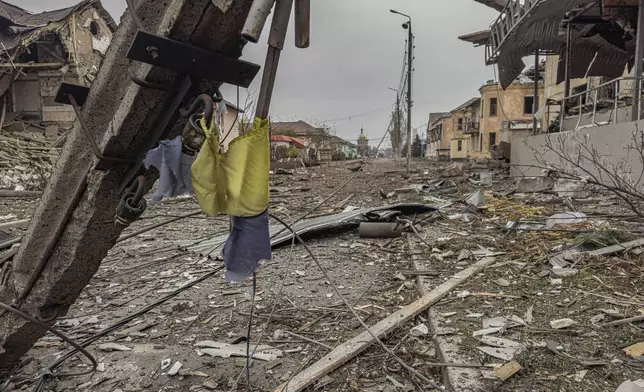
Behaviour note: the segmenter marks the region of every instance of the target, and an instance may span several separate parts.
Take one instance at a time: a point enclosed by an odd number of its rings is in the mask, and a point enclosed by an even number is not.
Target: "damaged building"
[[[545,57],[543,94],[535,98],[534,126],[530,135],[521,134],[521,143],[512,143],[513,174],[536,176],[546,173],[548,167],[565,165],[560,159],[573,162],[589,162],[575,169],[595,172],[599,160],[606,158],[609,166],[621,166],[621,171],[639,173],[643,164],[628,150],[636,147],[633,143],[633,135],[638,133],[642,116],[642,78],[644,51],[644,13],[640,10],[641,2],[637,0],[568,0],[562,1],[540,0],[523,0],[507,2],[479,2],[500,11],[499,15],[491,24],[489,29],[459,37],[464,40],[485,48],[485,63],[498,69],[500,88],[507,89],[526,67],[524,60],[531,55],[537,65]],[[584,145],[593,157],[580,158],[580,152],[568,148],[576,145]],[[517,139],[513,133],[509,140]]]
[[[70,105],[64,105],[54,102],[56,92],[61,81],[88,86],[93,82],[116,28],[115,22],[98,0],[85,0],[72,7],[35,14],[0,0],[0,73],[0,89],[7,121],[14,119],[21,120],[27,123],[39,123],[44,126],[48,126],[51,133],[70,127],[75,118],[73,110]]]

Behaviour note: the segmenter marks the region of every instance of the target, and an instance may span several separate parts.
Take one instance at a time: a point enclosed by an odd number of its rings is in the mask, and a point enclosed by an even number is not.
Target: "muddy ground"
[[[484,257],[495,257],[495,263],[450,294],[426,314],[401,326],[384,341],[401,359],[442,386],[445,363],[467,366],[451,369],[455,391],[614,391],[624,380],[644,378],[644,363],[639,355],[629,356],[622,350],[644,340],[643,324],[636,322],[606,328],[605,323],[644,312],[642,273],[644,266],[639,248],[598,257],[576,256],[569,261],[570,276],[556,276],[548,259],[562,250],[582,242],[594,248],[641,237],[639,220],[609,195],[595,192],[580,200],[547,193],[509,195],[515,181],[496,174],[492,183],[478,184],[465,171],[433,189],[398,192],[385,200],[388,192],[415,184],[432,183],[444,169],[425,161],[415,163],[411,179],[400,164],[383,159],[371,163],[312,216],[342,212],[347,206],[372,207],[406,201],[444,206],[438,212],[410,217],[419,235],[409,230],[400,239],[360,239],[355,226],[307,236],[307,243],[332,279],[328,282],[301,244],[274,249],[273,258],[259,270],[250,339],[282,351],[278,359],[252,361],[250,383],[253,391],[269,391],[363,330],[330,285],[335,285],[368,325],[374,324]],[[245,340],[251,311],[251,284],[226,284],[221,271],[89,346],[100,370],[89,376],[51,378],[44,391],[216,391],[251,390],[244,374],[245,357],[213,358],[195,346],[202,341],[237,343]],[[72,309],[55,325],[75,340],[80,342],[193,280],[222,267],[223,263],[178,249],[177,242],[209,238],[228,229],[228,219],[195,216],[158,228],[117,244],[102,263],[101,268]],[[309,389],[320,391],[427,391],[428,387],[405,372],[381,347],[372,347]],[[290,222],[335,191],[351,176],[359,161],[320,166],[301,173],[271,176],[273,212]],[[506,338],[523,346],[513,357],[523,369],[503,382],[492,377],[493,369],[510,361],[483,354],[479,347],[488,347],[472,334],[483,329],[484,318],[514,316],[523,321],[486,336]],[[13,390],[33,390],[40,371],[69,349],[54,335],[47,335],[32,349],[13,378]],[[191,198],[180,198],[152,206],[123,235],[199,208]],[[562,225],[545,231],[505,230],[508,220],[530,220],[532,225],[545,222],[547,216],[573,208],[588,215],[584,222]],[[3,200],[0,214],[28,218],[35,202]],[[465,197],[477,190],[482,190],[486,202],[476,212],[463,215]],[[75,355],[57,370],[75,372],[90,369],[90,362],[81,355]],[[576,324],[554,331],[549,321],[570,317]],[[413,337],[409,329],[426,322],[429,334]],[[182,363],[176,375],[167,375],[176,362]],[[119,351],[110,351],[106,343],[116,344]],[[409,270],[421,270],[419,279]],[[467,377],[457,377],[462,368]]]

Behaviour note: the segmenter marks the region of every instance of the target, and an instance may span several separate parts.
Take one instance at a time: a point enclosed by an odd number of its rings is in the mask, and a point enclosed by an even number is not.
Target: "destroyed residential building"
[[[559,1],[544,0],[508,2],[488,30],[459,38],[485,47],[485,64],[498,67],[500,87],[507,90],[526,67],[523,58],[533,55],[535,64],[541,64],[542,56],[546,55],[543,94],[536,102],[539,109],[535,118],[541,125],[536,127],[536,135],[526,135],[521,143],[513,143],[512,153],[513,175],[543,176],[544,168],[551,165],[561,166],[561,155],[575,162],[579,154],[566,147],[582,144],[595,155],[607,157],[611,165],[620,165],[626,173],[638,173],[643,169],[640,160],[628,152],[632,147],[633,135],[641,131],[642,108],[641,99],[644,47],[637,45],[638,38],[643,44],[644,21],[638,19],[639,0],[611,0],[597,1],[575,0]],[[587,165],[580,165],[586,169],[593,169]]]
[[[8,120],[15,118],[30,122],[39,122],[46,126],[58,126],[69,129],[75,117],[72,107],[53,102],[61,81],[88,86],[94,81],[102,60],[112,39],[112,35],[117,25],[98,0],[85,0],[74,6],[63,9],[35,14],[0,0],[0,39],[3,51],[0,55],[0,89]]]

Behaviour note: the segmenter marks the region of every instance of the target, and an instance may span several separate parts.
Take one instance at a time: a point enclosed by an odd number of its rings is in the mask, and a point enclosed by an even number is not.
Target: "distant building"
[[[325,161],[343,158],[353,158],[357,156],[357,146],[339,137],[330,134],[326,129],[316,127],[304,121],[303,120],[292,122],[271,122],[271,133],[275,135],[279,134],[294,137],[301,139],[310,151],[307,157],[311,159],[315,159]]]
[[[59,10],[35,14],[0,0],[0,41],[4,44],[0,56],[0,62],[4,64],[0,73],[0,96],[3,96],[8,118],[17,118],[33,122],[40,122],[45,126],[69,128],[76,119],[72,106],[53,102],[61,81],[83,85],[89,87],[94,80],[109,46],[117,25],[98,0],[85,0],[74,6]]]
[[[358,138],[357,142],[358,152],[359,155],[365,157],[369,155],[369,140],[365,134],[364,135],[364,130],[365,129],[361,128],[361,132],[359,137]]]
[[[449,143],[451,139],[451,134],[450,139],[446,139],[447,144],[443,142],[444,138],[442,138],[447,127],[451,131],[451,113],[447,112],[439,112],[437,113],[430,113],[427,128],[427,150],[426,155],[429,159],[438,160],[441,153],[446,151],[449,152]],[[449,127],[445,126],[447,122],[446,119],[450,122]],[[443,154],[449,159],[449,153]]]
[[[479,131],[481,108],[481,98],[475,96],[455,109],[451,111],[452,119],[452,124],[453,134],[450,145],[450,158],[453,160],[460,160],[470,158],[470,152],[475,153],[480,152],[480,136]]]

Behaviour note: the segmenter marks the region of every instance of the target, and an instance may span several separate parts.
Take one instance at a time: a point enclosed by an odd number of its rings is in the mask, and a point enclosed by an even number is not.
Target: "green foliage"
[[[299,157],[300,153],[300,149],[299,149],[295,147],[292,147],[288,149],[286,153],[286,157],[291,158],[295,158]]]
[[[421,157],[422,153],[422,142],[420,138],[419,134],[416,134],[414,140],[412,144],[412,157]]]

